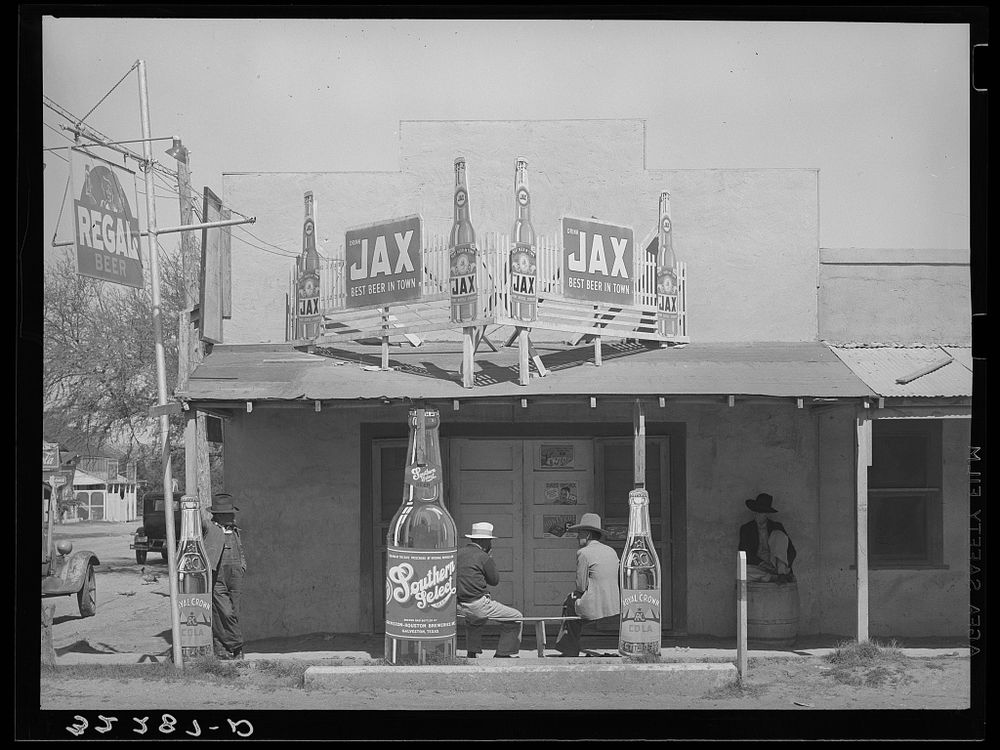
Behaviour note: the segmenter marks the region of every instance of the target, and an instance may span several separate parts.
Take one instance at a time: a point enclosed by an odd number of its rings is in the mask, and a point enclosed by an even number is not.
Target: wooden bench
[[[546,645],[545,622],[557,622],[561,623],[570,620],[578,620],[583,619],[578,616],[559,616],[548,616],[534,617],[524,616],[515,618],[513,617],[493,617],[487,618],[487,622],[508,622],[535,623],[536,648],[539,658],[545,658],[544,650]],[[463,615],[458,613],[457,618],[462,619],[468,619]]]

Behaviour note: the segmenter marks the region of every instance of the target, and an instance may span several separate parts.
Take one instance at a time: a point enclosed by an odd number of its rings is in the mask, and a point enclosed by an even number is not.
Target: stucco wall
[[[736,633],[735,581],[739,526],[754,518],[743,502],[763,491],[772,495],[777,513],[773,517],[784,525],[798,553],[794,566],[800,594],[800,633],[819,633],[818,605],[819,589],[816,459],[817,454],[815,417],[809,409],[796,409],[794,405],[738,405],[734,407],[702,407],[688,414],[688,633],[730,637]]]
[[[968,452],[970,425],[969,420],[949,419],[942,422],[943,482],[942,514],[943,564],[941,568],[915,569],[870,569],[869,574],[869,632],[871,636],[956,636],[966,631],[969,604],[968,581]],[[856,634],[856,610],[855,527],[856,497],[854,482],[855,455],[853,447],[854,419],[852,409],[836,409],[820,417],[820,518],[822,522],[820,543],[821,567],[818,583],[823,593],[818,603],[824,633],[846,635]]]
[[[958,635],[967,631],[969,615],[969,479],[968,450],[971,426],[970,419],[942,420],[942,442],[944,457],[942,472],[943,493],[942,504],[943,568],[920,570],[870,570],[870,631],[872,636],[915,636]]]
[[[821,339],[834,343],[957,344],[971,345],[971,283],[968,253],[955,251],[822,250],[819,277],[819,334]]]
[[[693,341],[797,341],[817,339],[818,173],[816,169],[646,170],[643,120],[555,120],[547,121],[404,121],[400,123],[400,171],[379,173],[286,173],[224,174],[223,201],[258,221],[250,229],[263,243],[234,230],[232,274],[233,317],[224,324],[225,341],[232,343],[284,341],[285,298],[292,261],[273,252],[300,253],[304,192],[312,189],[317,203],[317,242],[322,255],[334,257],[348,227],[419,212],[430,235],[447,235],[452,219],[453,159],[460,154],[467,158],[472,218],[477,233],[509,231],[511,222],[514,157],[528,158],[533,223],[538,233],[556,238],[563,214],[632,226],[638,245],[656,228],[659,191],[670,190],[675,252],[688,266],[689,330]],[[238,241],[241,237],[272,251],[267,253]]]
[[[768,491],[799,553],[795,565],[800,597],[800,633],[852,635],[855,631],[854,511],[855,491],[853,410],[848,408],[796,409],[794,404],[739,404],[735,406],[689,405],[647,410],[647,421],[685,424],[686,528],[675,539],[686,560],[686,631],[728,638],[735,634],[734,574],[739,525],[751,518],[743,500]],[[405,407],[294,409],[259,406],[250,414],[238,413],[226,427],[226,488],[236,496],[245,533],[249,566],[243,615],[247,640],[319,632],[358,632],[367,626],[361,620],[361,462],[360,427],[362,422],[404,423]],[[962,634],[968,609],[968,420],[944,420],[944,569],[870,571],[870,631],[872,635],[925,636]],[[464,402],[460,411],[443,413],[445,423],[526,423],[525,434],[538,422],[631,422],[630,403],[602,403],[595,409],[533,403],[528,410],[508,405],[476,406]]]

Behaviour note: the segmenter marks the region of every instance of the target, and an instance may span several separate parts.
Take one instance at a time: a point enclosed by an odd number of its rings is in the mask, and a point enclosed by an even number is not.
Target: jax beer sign
[[[71,170],[74,197],[73,201],[77,274],[136,288],[143,288],[143,273],[140,255],[140,233],[136,207],[137,203],[135,173],[80,150],[71,149]]]
[[[565,284],[564,293],[565,297],[616,304],[631,304],[634,299],[634,236],[631,228],[588,220],[564,217],[562,221],[563,258]]]
[[[345,240],[347,279],[346,277],[347,308],[382,307],[420,298],[423,276],[422,220],[418,214],[365,225],[347,230]]]

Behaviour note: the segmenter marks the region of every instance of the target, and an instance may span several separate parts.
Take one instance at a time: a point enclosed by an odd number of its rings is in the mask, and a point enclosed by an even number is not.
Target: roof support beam
[[[865,410],[858,409],[856,420],[856,537],[857,541],[856,558],[857,590],[857,640],[860,644],[869,640],[868,561],[868,470],[872,462],[872,422]]]

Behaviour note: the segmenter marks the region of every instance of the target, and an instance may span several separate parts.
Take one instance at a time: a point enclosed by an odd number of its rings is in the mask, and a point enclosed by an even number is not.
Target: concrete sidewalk
[[[382,636],[358,634],[312,634],[281,639],[269,639],[247,642],[244,658],[249,661],[296,661],[318,666],[363,667],[383,657],[384,640]],[[532,638],[525,638],[517,660],[493,658],[490,637],[486,637],[484,654],[468,663],[478,669],[527,665],[552,667],[575,665],[593,666],[623,664],[617,653],[617,637],[600,635],[585,639],[586,650],[580,657],[560,658],[554,649],[547,647],[545,659],[539,658]],[[660,656],[664,663],[733,663],[736,659],[735,639],[691,638],[664,638]],[[56,665],[160,663],[172,659],[168,648],[154,653],[97,652],[93,650],[57,652]],[[747,657],[760,659],[817,657],[832,653],[845,638],[833,636],[803,636],[794,647],[779,649],[750,644]],[[914,658],[945,656],[970,657],[969,647],[954,640],[936,639],[910,639],[896,644],[903,653]],[[459,637],[458,657],[465,657],[464,639]],[[372,664],[371,668],[386,669]]]

